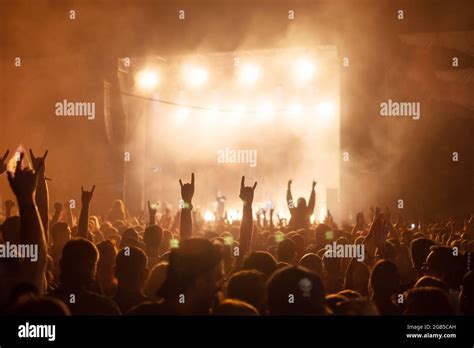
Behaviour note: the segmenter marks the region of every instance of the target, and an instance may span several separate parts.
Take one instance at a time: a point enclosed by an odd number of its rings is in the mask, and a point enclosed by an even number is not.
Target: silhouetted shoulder
[[[155,301],[150,302],[146,302],[138,305],[132,308],[132,309],[125,313],[125,315],[137,316],[142,315],[176,315],[175,311],[168,305],[166,305],[162,300],[161,302]]]
[[[60,288],[49,294],[61,300],[68,305],[73,315],[120,315],[121,313],[116,303],[110,298],[88,291],[83,291],[78,294],[72,294],[67,292]]]

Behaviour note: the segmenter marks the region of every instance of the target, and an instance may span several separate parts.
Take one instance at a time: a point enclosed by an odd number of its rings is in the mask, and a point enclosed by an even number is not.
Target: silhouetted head
[[[160,262],[159,264],[155,265],[151,271],[145,287],[145,295],[150,298],[157,298],[157,293],[165,281],[168,264],[167,262]]]
[[[447,293],[439,288],[433,287],[421,287],[408,290],[405,294],[403,303],[405,308],[404,313],[406,315],[435,316],[454,315],[454,310],[450,303]]]
[[[278,261],[285,262],[291,264],[295,261],[296,253],[296,247],[294,242],[290,239],[284,239],[278,244],[277,249],[277,255]]]
[[[115,264],[116,259],[117,251],[113,242],[109,240],[97,244],[97,248],[99,252],[98,269],[108,269],[112,268]]]
[[[267,299],[268,309],[271,315],[319,315],[326,314],[325,299],[325,291],[321,279],[317,274],[298,266],[284,268],[277,270],[267,282]]]
[[[297,199],[297,208],[300,209],[305,209],[307,208],[307,204],[305,198],[301,197]]]
[[[233,274],[230,278],[227,287],[227,298],[239,299],[252,305],[260,311],[262,310],[265,302],[266,286],[266,276],[262,273],[255,270],[245,270]]]
[[[11,290],[10,295],[10,302],[13,303],[20,302],[20,298],[39,296],[39,292],[38,288],[34,285],[30,283],[24,282],[18,284]]]
[[[186,294],[186,303],[194,307],[192,311],[203,314],[208,312],[212,302],[220,288],[223,275],[222,258],[218,248],[209,241],[205,239],[197,238],[192,238],[180,242],[179,248],[173,248],[169,255],[169,262],[166,279],[162,286],[157,295],[176,304],[180,294]]]
[[[263,273],[268,277],[270,277],[276,269],[277,265],[277,262],[273,256],[269,252],[261,251],[253,251],[244,258],[242,269],[246,270],[250,270],[254,269]]]
[[[122,235],[120,246],[120,248],[123,248],[127,246],[132,246],[137,247],[143,249],[145,249],[145,245],[139,240],[139,236],[135,228],[131,227],[126,229],[125,230]]]
[[[124,216],[125,216],[125,207],[123,201],[118,199],[113,202],[112,208],[112,212],[118,213]]]
[[[447,290],[447,287],[445,283],[444,283],[439,279],[434,277],[428,276],[424,276],[417,280],[417,281],[414,286],[414,288],[425,287],[435,287],[439,288],[443,290]]]
[[[398,291],[400,287],[400,276],[398,268],[393,262],[386,260],[380,260],[376,264],[372,270],[370,277],[370,287],[372,290],[375,298],[388,298]]]
[[[60,267],[61,271],[60,278],[62,283],[74,287],[87,287],[93,280],[95,278],[98,259],[98,251],[95,245],[89,241],[84,239],[75,239],[66,243],[62,251],[60,262]]]
[[[461,284],[463,276],[465,272],[465,267],[464,258],[461,256],[457,256],[453,255],[453,249],[442,246],[433,246],[430,253],[426,259],[425,268],[425,272],[429,275],[439,278],[449,287],[458,290]]]
[[[344,289],[351,289],[359,292],[361,295],[366,296],[368,295],[368,285],[370,276],[370,272],[367,266],[362,262],[357,261],[355,258],[350,261],[346,271],[344,283]]]
[[[303,236],[295,233],[294,235],[289,238],[290,239],[295,243],[296,254],[299,258],[300,257],[303,255],[305,248],[305,240]]]
[[[246,302],[234,299],[226,299],[219,304],[215,309],[213,314],[217,316],[255,316],[259,314],[256,308]]]
[[[417,271],[421,270],[422,266],[430,252],[430,248],[436,243],[430,239],[424,238],[413,239],[410,245],[410,252],[413,266]]]
[[[341,263],[341,258],[337,257],[332,257],[325,254],[322,259],[323,261],[324,269],[328,274],[330,276],[335,277],[340,275]]]
[[[122,239],[130,238],[131,239],[139,240],[139,236],[135,229],[136,228],[130,227],[124,230],[122,234]]]
[[[141,290],[144,288],[145,282],[148,276],[147,262],[148,262],[146,255],[141,249],[134,247],[126,247],[118,252],[116,259],[115,272],[118,282],[119,289]]]
[[[50,297],[44,296],[33,296],[26,298],[22,299],[11,307],[8,312],[13,315],[24,316],[67,316],[71,315],[71,314],[67,306],[63,302],[58,299]]]
[[[153,256],[158,253],[159,248],[162,240],[163,238],[163,231],[161,227],[157,225],[152,225],[145,228],[143,240],[145,244],[147,253],[150,255],[148,256]]]
[[[299,262],[299,265],[308,269],[314,272],[319,276],[322,277],[323,273],[323,268],[322,259],[317,255],[313,253],[308,253],[301,258]]]

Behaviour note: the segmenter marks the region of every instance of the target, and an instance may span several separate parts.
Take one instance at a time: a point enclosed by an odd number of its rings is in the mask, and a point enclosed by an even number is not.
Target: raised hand
[[[292,180],[291,178],[288,182],[288,189],[291,189]]]
[[[150,216],[155,216],[157,212],[158,204],[156,203],[151,203],[149,200],[148,203],[148,211]]]
[[[4,172],[6,171],[7,167],[6,160],[9,154],[9,150],[7,150],[3,156],[4,157],[0,157],[0,175]]]
[[[93,194],[95,190],[95,186],[94,184],[91,191],[85,191],[83,188],[83,186],[81,186],[81,191],[82,195],[81,196],[81,200],[83,205],[86,204],[90,204],[91,199],[92,201]]]
[[[179,181],[181,189],[181,196],[183,201],[188,204],[191,204],[192,199],[194,194],[194,190],[195,186],[194,187],[195,177],[193,172],[191,175],[191,183],[189,183],[183,184],[181,179],[179,179]]]
[[[181,210],[180,219],[180,233],[181,241],[192,237],[192,228],[193,227],[192,220],[192,206],[191,202],[194,194],[194,187],[195,177],[193,172],[191,175],[191,183],[183,184],[181,179],[179,179],[181,190],[181,196],[184,203]]]
[[[33,169],[39,173],[40,175],[44,175],[45,169],[45,160],[48,154],[48,150],[47,149],[42,157],[35,157],[32,150],[31,149],[29,150],[33,168]]]
[[[254,183],[253,187],[249,186],[245,186],[245,176],[242,176],[241,180],[241,184],[239,198],[243,201],[244,205],[251,205],[253,201],[254,195],[254,191],[257,185],[257,182]]]
[[[243,212],[242,219],[240,227],[240,254],[237,261],[237,265],[240,266],[243,260],[243,256],[250,250],[250,246],[252,238],[253,227],[252,208],[252,204],[254,196],[254,192],[257,185],[256,181],[253,186],[245,186],[245,176],[242,176],[241,181],[240,192],[239,196],[243,203]]]
[[[369,235],[373,235],[374,243],[380,254],[384,255],[383,254],[385,250],[385,244],[387,236],[389,231],[386,227],[387,227],[386,222],[386,217],[384,213],[379,213],[374,219]]]
[[[55,214],[60,214],[62,211],[63,206],[62,203],[58,202],[57,201],[54,205],[55,210]]]
[[[151,226],[155,224],[155,219],[157,211],[158,205],[157,203],[150,203],[150,201],[148,201],[149,222]]]
[[[312,183],[312,189],[314,190],[317,184],[316,180],[315,182],[314,180]]]
[[[23,203],[32,203],[38,180],[38,171],[33,171],[29,168],[21,169],[21,163],[24,157],[24,153],[21,153],[18,161],[17,162],[16,168],[14,176],[11,172],[7,172],[8,180],[13,192],[17,198],[19,205]],[[38,168],[41,169],[41,166]]]

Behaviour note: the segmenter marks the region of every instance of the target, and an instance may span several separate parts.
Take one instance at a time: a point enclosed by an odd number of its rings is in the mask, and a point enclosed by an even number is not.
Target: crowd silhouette
[[[69,206],[56,202],[51,210],[45,172],[48,150],[39,158],[30,150],[31,168],[22,167],[23,153],[19,157],[14,172],[7,171],[8,150],[0,159],[0,176],[7,179],[17,202],[7,200],[4,204],[4,214],[0,218],[0,246],[25,245],[37,247],[36,260],[26,257],[0,257],[0,314],[8,315],[319,315],[474,315],[474,278],[470,256],[474,248],[474,215],[462,221],[456,219],[421,222],[414,228],[399,215],[395,224],[389,210],[372,209],[369,223],[362,212],[358,213],[353,226],[336,224],[329,212],[323,223],[312,223],[310,218],[315,208],[316,194],[313,180],[309,200],[300,197],[294,202],[291,190],[292,181],[288,181],[287,200],[291,218],[287,223],[280,218],[275,222],[272,208],[255,218],[252,206],[257,183],[246,187],[245,177],[241,177],[239,198],[242,202],[242,217],[239,222],[226,219],[223,204],[219,208],[224,214],[211,223],[206,221],[192,206],[196,187],[194,172],[189,183],[178,180],[182,199],[179,211],[173,212],[148,202],[148,217],[131,216],[120,199],[112,202],[110,211],[96,216],[89,215],[96,187],[87,190],[81,187],[81,209],[77,220]],[[363,245],[364,257],[335,256],[327,253],[326,245]]]

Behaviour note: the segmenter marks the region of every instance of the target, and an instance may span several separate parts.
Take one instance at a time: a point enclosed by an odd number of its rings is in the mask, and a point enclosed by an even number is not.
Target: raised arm
[[[254,196],[254,192],[258,182],[255,182],[252,188],[251,186],[245,187],[245,176],[242,176],[241,180],[241,184],[239,197],[243,203],[243,212],[241,224],[240,229],[240,250],[239,254],[238,265],[240,265],[244,255],[245,255],[249,252],[252,236],[253,228],[252,205],[253,200]]]
[[[38,181],[36,190],[35,201],[39,211],[43,226],[46,237],[46,241],[48,244],[49,236],[49,219],[48,215],[49,209],[49,196],[48,189],[45,177],[45,160],[48,154],[48,150],[47,149],[42,157],[35,157],[32,150],[30,148],[30,155],[33,167],[38,176]]]
[[[290,212],[294,209],[296,205],[294,201],[293,200],[291,190],[292,179],[291,181],[291,178],[288,182],[287,191],[287,197],[286,197],[289,210],[290,210]]]
[[[385,247],[385,243],[388,232],[387,227],[386,229],[385,214],[377,212],[376,210],[376,212],[368,234],[363,243],[368,254],[368,258],[375,258],[377,249],[383,257]]]
[[[45,271],[47,258],[46,239],[42,223],[35,201],[35,192],[38,180],[38,173],[28,169],[22,169],[21,164],[24,154],[22,153],[16,167],[15,174],[7,173],[9,184],[17,199],[20,215],[21,226],[20,235],[21,243],[34,246],[32,247],[37,249],[37,257],[27,259],[21,264],[21,279],[36,286],[41,293],[46,289]]]
[[[388,232],[388,238],[394,238],[399,241],[400,241],[400,239],[399,234],[397,230],[394,226],[391,221],[391,215],[390,211],[388,207],[386,207],[385,214],[386,219],[385,220],[386,228]]]
[[[316,196],[315,191],[316,181],[313,181],[312,184],[312,188],[309,201],[308,204],[308,215],[312,215],[314,211],[315,205],[315,200]]]
[[[63,206],[61,203],[57,202],[56,202],[54,206],[55,210],[52,218],[50,224],[50,233],[52,228],[59,220],[60,220]]]
[[[358,212],[356,216],[356,221],[355,225],[354,225],[351,233],[352,239],[353,242],[357,237],[357,232],[358,232],[364,229],[363,218],[363,214],[362,212]]]
[[[81,209],[78,226],[78,232],[77,237],[88,239],[88,226],[89,214],[90,204],[93,194],[95,190],[95,184],[91,191],[85,191],[81,185],[81,202],[82,204]]]
[[[13,214],[13,209],[15,205],[15,202],[11,200],[6,200],[5,203],[5,218],[8,218],[12,216]]]
[[[179,179],[181,190],[181,196],[182,200],[181,204],[180,223],[180,239],[183,240],[191,238],[192,234],[192,208],[193,210],[192,202],[192,198],[194,194],[194,183],[195,177],[193,172],[191,178],[191,183],[183,184],[181,179]]]
[[[158,203],[150,203],[150,201],[148,201],[149,222],[149,226],[155,225],[156,223],[156,217]]]
[[[274,210],[273,205],[269,210],[269,222],[270,230],[273,234],[274,228],[275,230],[274,226],[273,219]]]

